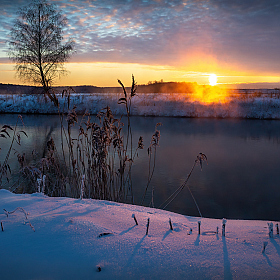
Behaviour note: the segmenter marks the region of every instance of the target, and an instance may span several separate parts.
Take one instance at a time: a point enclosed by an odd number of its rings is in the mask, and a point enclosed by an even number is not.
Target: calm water
[[[184,182],[199,152],[206,154],[208,158],[208,165],[204,165],[202,171],[196,167],[189,181],[189,185],[204,217],[250,219],[280,220],[280,121],[207,119],[165,118],[132,117],[132,124],[133,133],[136,144],[140,135],[144,137],[145,149],[140,153],[133,166],[133,183],[135,202],[139,203],[146,186],[148,171],[148,158],[146,149],[149,145],[156,123],[161,122],[160,132],[161,132],[160,146],[157,151],[157,157],[155,173],[151,183],[155,188],[155,207],[159,206],[176,189]],[[25,130],[29,137],[23,140],[22,147],[15,147],[20,151],[24,150],[26,154],[31,154],[32,149],[42,153],[47,138],[51,135],[59,143],[59,123],[58,116],[33,115],[24,115]],[[166,209],[183,214],[198,216],[198,212],[187,187],[181,193]],[[16,115],[1,115],[0,125],[6,124],[14,125],[16,121]],[[9,142],[0,138],[1,149],[0,160],[2,161]],[[10,164],[13,169],[18,168],[16,156],[12,155]],[[145,204],[149,205],[151,198],[151,192],[149,192]]]

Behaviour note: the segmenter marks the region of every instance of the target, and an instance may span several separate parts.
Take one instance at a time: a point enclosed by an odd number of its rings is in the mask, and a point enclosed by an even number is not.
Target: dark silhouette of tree
[[[67,19],[62,15],[60,11],[56,11],[56,7],[52,4],[47,3],[45,0],[36,0],[27,6],[19,10],[19,15],[15,22],[13,27],[10,32],[9,49],[9,56],[16,64],[16,70],[20,79],[42,85],[46,94],[48,93],[53,80],[61,75],[66,73],[64,66],[64,62],[66,62],[74,50],[74,41],[70,39],[65,43],[63,39],[63,30],[67,23]]]

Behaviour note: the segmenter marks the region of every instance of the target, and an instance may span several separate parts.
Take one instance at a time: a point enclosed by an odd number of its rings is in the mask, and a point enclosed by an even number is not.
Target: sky
[[[176,0],[172,1],[162,0],[117,0],[73,0],[69,1],[61,0],[48,0],[56,5],[68,19],[68,25],[65,31],[65,38],[73,38],[76,43],[76,51],[66,65],[69,74],[56,81],[56,85],[79,85],[118,86],[117,79],[121,79],[125,84],[130,85],[132,73],[139,85],[156,80],[186,82],[197,82],[201,84],[208,84],[209,75],[216,74],[219,85],[228,84],[254,83],[264,87],[280,87],[280,0]],[[7,49],[7,41],[9,37],[9,31],[17,15],[17,10],[29,3],[24,0],[0,0],[0,83],[24,83],[15,77],[14,66],[8,58]]]

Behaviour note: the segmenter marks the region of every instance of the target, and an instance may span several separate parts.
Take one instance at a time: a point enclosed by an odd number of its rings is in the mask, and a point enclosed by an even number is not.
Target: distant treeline
[[[142,93],[189,93],[194,92],[196,87],[198,86],[197,83],[175,82],[156,82],[143,85],[138,85],[137,92]],[[5,84],[0,83],[0,94],[39,94],[43,93],[43,89],[41,87],[21,85]],[[80,93],[122,93],[122,87],[105,87],[89,86],[83,85],[85,86],[77,86],[71,87],[75,92]],[[54,87],[54,90],[58,93],[62,92],[64,89],[68,89],[70,87]],[[131,88],[127,87],[127,91],[129,92]]]

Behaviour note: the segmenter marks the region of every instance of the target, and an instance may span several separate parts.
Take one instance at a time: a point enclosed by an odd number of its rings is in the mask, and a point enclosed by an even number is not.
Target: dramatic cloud
[[[77,45],[77,52],[71,61],[76,62],[118,62],[139,63],[153,65],[167,65],[184,68],[196,64],[198,59],[207,63],[218,64],[223,66],[232,65],[239,66],[241,71],[261,72],[269,74],[280,75],[280,54],[279,50],[280,40],[280,2],[276,0],[263,1],[259,0],[187,0],[175,0],[171,1],[163,0],[120,0],[116,1],[110,0],[82,1],[74,0],[70,1],[58,0],[52,0],[65,15],[70,22],[65,36],[75,38]],[[16,10],[25,5],[27,1],[9,1],[5,0],[0,2],[0,53],[1,61],[7,61],[7,46],[5,42],[13,20],[16,16]]]

